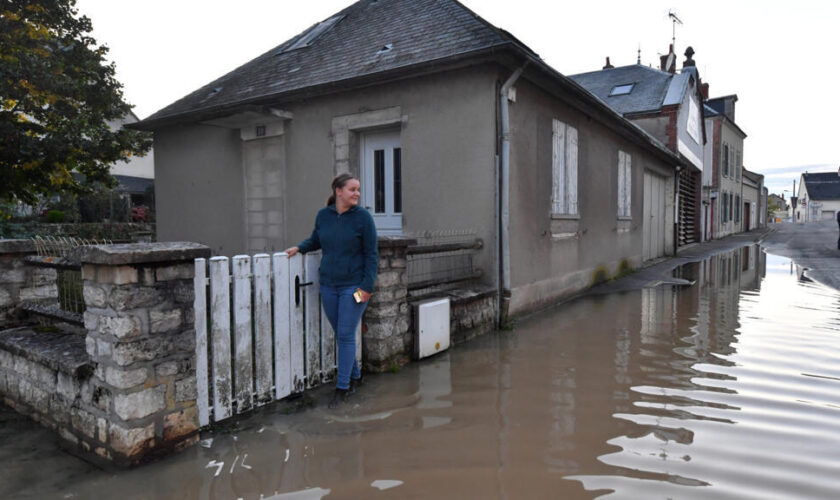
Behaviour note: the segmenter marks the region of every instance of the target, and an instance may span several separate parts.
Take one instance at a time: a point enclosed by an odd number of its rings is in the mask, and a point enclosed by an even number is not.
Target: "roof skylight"
[[[626,95],[631,93],[636,83],[617,85],[613,87],[609,94],[609,97],[622,95]]]
[[[305,32],[293,43],[281,52],[287,52],[310,46],[321,36],[328,31],[340,21],[345,15],[337,15],[315,25]]]

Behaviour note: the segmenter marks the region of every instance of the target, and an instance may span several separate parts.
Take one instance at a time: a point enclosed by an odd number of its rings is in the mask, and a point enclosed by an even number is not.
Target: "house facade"
[[[614,67],[608,63],[602,70],[569,76],[575,81],[594,94],[620,114],[658,139],[680,158],[679,171],[674,187],[677,216],[675,230],[677,246],[687,245],[701,240],[701,175],[704,165],[704,147],[706,135],[703,117],[701,82],[693,58],[694,51],[691,47],[687,48],[682,70],[677,74],[675,56],[672,45],[668,55],[662,57],[660,69],[644,66],[640,62],[631,66]]]
[[[628,121],[571,80],[549,67],[527,47],[454,1],[362,0],[248,63],[152,115],[135,127],[154,132],[158,240],[201,241],[220,255],[280,251],[308,236],[317,210],[324,204],[332,177],[346,171],[360,178],[363,188],[361,203],[373,214],[380,235],[413,235],[437,231],[468,231],[485,242],[474,258],[484,284],[498,289],[502,317],[538,308],[674,249],[675,170],[683,159],[647,132]]]
[[[806,172],[801,175],[796,203],[793,209],[793,222],[804,223],[827,219],[832,220],[836,219],[838,211],[840,211],[840,172],[832,172],[810,173]]]

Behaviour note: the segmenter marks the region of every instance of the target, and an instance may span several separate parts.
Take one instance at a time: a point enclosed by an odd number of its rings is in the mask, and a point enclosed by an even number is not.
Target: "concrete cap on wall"
[[[36,252],[36,249],[34,241],[30,239],[0,239],[0,254],[32,253]]]
[[[87,246],[75,249],[74,254],[82,264],[119,265],[170,262],[179,261],[189,261],[199,258],[210,258],[211,252],[209,247],[198,243],[190,242],[160,242],[156,243],[137,243]]]

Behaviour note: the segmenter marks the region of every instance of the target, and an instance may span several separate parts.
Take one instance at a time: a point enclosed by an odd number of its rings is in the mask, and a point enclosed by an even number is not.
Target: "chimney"
[[[672,74],[676,72],[676,58],[674,52],[673,44],[670,44],[668,54],[660,56],[660,70],[667,72],[672,73]]]
[[[692,58],[695,52],[691,46],[688,46],[685,52],[686,59],[683,64],[683,67],[693,67],[695,66],[695,62]]]
[[[708,83],[705,83],[701,84],[700,88],[701,96],[702,94],[704,100],[708,100],[709,98],[709,85]]]
[[[603,67],[602,69],[611,69],[615,67],[610,63],[610,58],[608,57],[606,57],[606,63]]]

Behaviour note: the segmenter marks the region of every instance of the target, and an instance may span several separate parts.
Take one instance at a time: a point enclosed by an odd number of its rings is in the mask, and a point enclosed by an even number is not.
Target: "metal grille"
[[[78,319],[85,310],[85,305],[83,293],[83,283],[80,263],[68,259],[69,251],[82,246],[104,244],[111,244],[110,240],[99,240],[68,237],[46,237],[36,236],[33,240],[38,258],[34,259],[28,259],[27,263],[36,267],[53,268],[56,272],[56,282],[60,312],[69,313]],[[48,312],[43,308],[37,308],[37,311]]]
[[[409,247],[407,259],[407,277],[409,290],[415,295],[463,282],[480,278],[483,273],[474,266],[474,256],[479,252],[483,245],[475,230],[451,230],[447,231],[430,231],[410,236],[418,240],[417,245]]]

